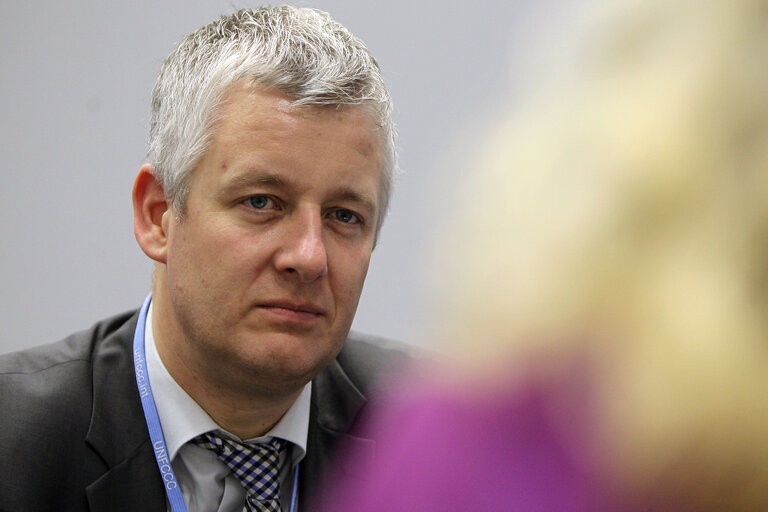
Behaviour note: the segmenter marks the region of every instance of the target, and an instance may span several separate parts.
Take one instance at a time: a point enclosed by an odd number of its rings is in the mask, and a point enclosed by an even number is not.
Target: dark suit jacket
[[[82,511],[101,512],[162,512],[166,510],[165,491],[154,457],[133,371],[132,344],[138,313],[127,313],[100,322],[90,329],[72,335],[57,343],[0,357],[0,509],[4,512]],[[326,486],[318,483],[323,476],[333,474],[342,479],[353,475],[333,463],[334,455],[343,447],[373,457],[374,440],[356,437],[356,427],[368,403],[373,384],[408,359],[407,353],[395,344],[378,339],[351,335],[337,359],[313,380],[307,453],[301,467],[299,490],[301,511],[323,511],[328,498]]]

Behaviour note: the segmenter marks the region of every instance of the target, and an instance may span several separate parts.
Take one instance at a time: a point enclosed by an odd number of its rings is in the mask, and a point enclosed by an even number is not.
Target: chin
[[[282,378],[289,379],[306,377],[308,381],[335,358],[336,352],[331,356],[314,352],[308,353],[306,345],[299,347],[291,347],[286,344],[279,344],[271,347],[261,346],[257,351],[250,351],[246,354],[241,354],[240,358],[244,364],[255,372],[266,374],[271,374],[276,378]]]
[[[313,334],[290,332],[277,332],[267,333],[251,333],[241,338],[240,349],[238,353],[229,355],[239,360],[252,370],[288,379],[295,378],[303,378],[308,381],[334,360],[341,349],[345,338],[340,341],[328,334]]]

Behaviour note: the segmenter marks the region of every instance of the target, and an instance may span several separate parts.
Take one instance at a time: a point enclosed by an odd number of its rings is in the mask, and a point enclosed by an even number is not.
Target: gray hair
[[[395,136],[391,100],[377,63],[362,41],[324,12],[312,9],[280,6],[243,9],[200,28],[187,36],[164,62],[152,94],[148,158],[178,214],[183,215],[191,173],[208,148],[216,118],[216,111],[227,89],[238,80],[249,79],[265,87],[274,87],[294,99],[293,105],[326,106],[360,105],[368,110],[382,137],[382,164],[381,199],[377,222],[377,235],[386,215],[396,162]]]

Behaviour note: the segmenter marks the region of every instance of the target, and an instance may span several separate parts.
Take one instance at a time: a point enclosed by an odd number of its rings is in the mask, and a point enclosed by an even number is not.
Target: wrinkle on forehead
[[[320,117],[342,123],[346,122],[351,118],[357,118],[359,125],[366,124],[375,136],[358,145],[358,149],[362,155],[368,156],[374,152],[383,150],[384,142],[382,128],[377,124],[373,115],[364,105],[326,105],[296,104],[294,98],[275,87],[266,87],[257,82],[241,79],[230,86],[225,93],[219,106],[218,120],[222,119],[230,106],[237,98],[250,96],[261,99],[266,95],[272,98],[271,106],[275,111],[288,116],[295,122]],[[381,154],[378,158],[381,162]]]

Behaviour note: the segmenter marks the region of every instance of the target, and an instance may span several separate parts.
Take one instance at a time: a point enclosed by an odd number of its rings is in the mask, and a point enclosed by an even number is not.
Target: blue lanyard
[[[137,384],[145,417],[158,467],[162,477],[172,512],[187,512],[185,502],[171,465],[170,459],[166,449],[163,433],[150,384],[146,365],[145,348],[145,334],[146,318],[152,296],[151,292],[145,300],[140,311],[134,337],[133,347],[134,353],[134,366]],[[297,464],[294,470],[293,488],[290,508],[290,512],[295,512],[297,503],[298,472],[299,468]]]

